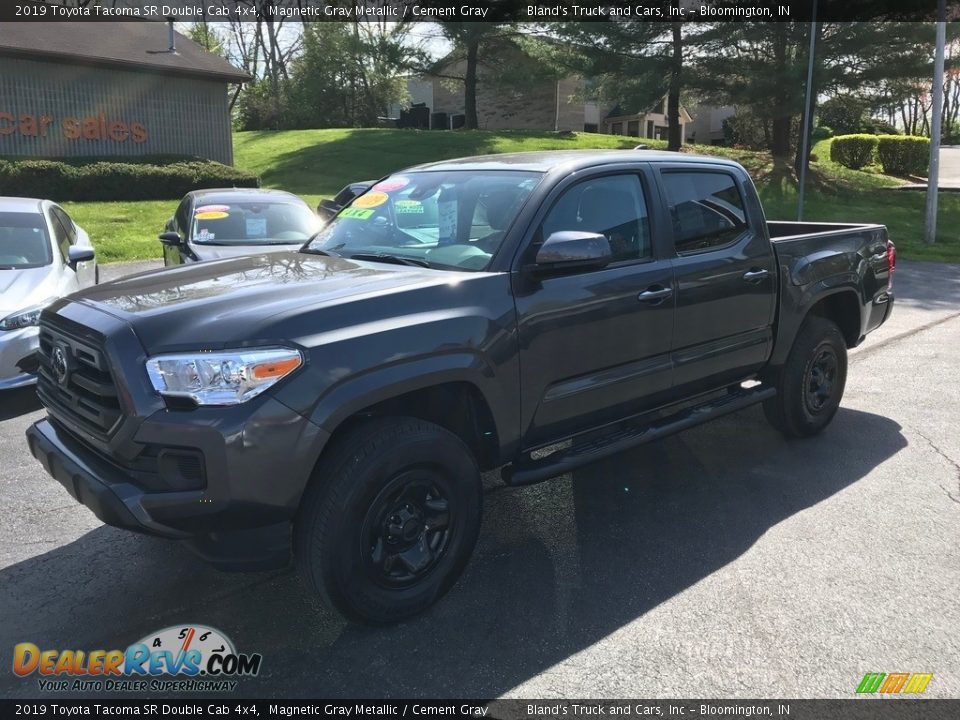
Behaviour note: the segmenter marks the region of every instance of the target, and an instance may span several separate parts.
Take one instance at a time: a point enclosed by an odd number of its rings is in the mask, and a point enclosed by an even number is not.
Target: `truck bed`
[[[886,272],[887,230],[883,225],[876,224],[836,223],[818,223],[779,221],[767,222],[771,241],[781,267],[790,267],[789,282],[794,285],[804,285],[842,274],[857,275],[861,263],[865,261],[878,272]]]

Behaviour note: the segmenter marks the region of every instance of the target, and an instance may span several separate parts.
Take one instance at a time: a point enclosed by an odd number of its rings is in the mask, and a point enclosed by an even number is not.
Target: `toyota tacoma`
[[[26,431],[31,452],[70,494],[108,524],[186,542],[220,568],[266,567],[295,560],[308,585],[348,618],[377,623],[394,622],[425,610],[452,586],[472,554],[481,523],[481,472],[499,469],[507,486],[546,480],[607,456],[761,402],[769,422],[789,437],[813,436],[829,424],[841,403],[847,371],[847,353],[891,314],[895,250],[882,225],[767,222],[751,179],[741,165],[721,159],[659,152],[587,151],[485,156],[421,165],[383,178],[353,201],[297,252],[236,257],[128,277],[60,299],[41,314],[38,391],[48,415]]]

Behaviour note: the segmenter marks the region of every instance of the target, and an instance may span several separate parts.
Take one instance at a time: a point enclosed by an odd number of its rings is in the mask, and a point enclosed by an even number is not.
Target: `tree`
[[[301,52],[291,65],[288,93],[290,99],[284,124],[288,127],[360,127],[377,125],[378,118],[385,115],[390,105],[406,98],[406,86],[402,73],[404,69],[414,64],[417,51],[406,42],[407,27],[393,23],[355,21],[350,23],[313,23],[305,27]]]
[[[556,40],[543,42],[543,53],[555,65],[590,78],[594,93],[602,99],[639,111],[647,110],[663,97],[667,95],[668,149],[679,150],[683,142],[680,120],[680,100],[684,85],[684,54],[689,46],[696,44],[698,37],[691,25],[674,20],[668,23],[614,19],[588,23],[566,22],[550,26]],[[670,7],[670,2],[663,4],[663,9]]]
[[[715,23],[704,35],[704,53],[698,60],[695,81],[709,98],[720,104],[730,104],[749,110],[770,127],[770,151],[777,157],[788,157],[803,112],[810,29],[809,23]],[[924,37],[930,33],[923,23],[870,22],[851,23],[820,23],[814,70],[813,106],[818,95],[856,92],[868,96],[876,86],[924,73],[930,62],[930,52]],[[797,155],[795,166],[806,160]]]
[[[193,23],[187,30],[186,35],[206,50],[223,58],[228,58],[227,41],[225,36],[218,30],[216,26],[205,21]]]
[[[464,83],[465,122],[466,129],[478,129],[477,92],[482,53],[486,51],[492,57],[496,55],[496,49],[510,32],[511,25],[503,23],[445,22],[440,25],[442,33],[453,45],[453,49],[442,61],[443,65],[438,72],[427,71],[433,74]],[[464,70],[462,75],[454,75],[452,69],[460,60],[464,62]],[[495,73],[495,65],[491,64],[488,68],[491,75]]]
[[[837,95],[820,104],[818,115],[819,124],[825,125],[833,129],[834,133],[838,135],[857,133],[861,131],[864,120],[868,113],[869,103],[867,99],[853,95]]]

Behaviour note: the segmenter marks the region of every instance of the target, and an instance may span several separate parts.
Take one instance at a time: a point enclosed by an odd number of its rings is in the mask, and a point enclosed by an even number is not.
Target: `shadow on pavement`
[[[178,545],[101,526],[68,544],[0,571],[0,648],[9,653],[16,642],[29,641],[48,648],[121,649],[152,631],[183,623],[206,623],[227,632],[240,651],[264,654],[262,675],[240,682],[241,696],[375,697],[434,696],[489,697],[499,695],[606,637],[741,556],[771,527],[855,483],[907,445],[897,423],[877,415],[844,409],[821,437],[788,443],[766,425],[758,408],[751,409],[538,486],[487,491],[485,523],[475,558],[454,590],[425,616],[389,629],[350,626],[317,605],[293,572],[249,575],[222,574],[208,568]],[[0,678],[0,695],[37,696],[36,678],[21,680],[9,674]],[[820,552],[817,536],[795,548],[797,556]],[[813,583],[794,590],[800,595],[822,591]]]
[[[10,390],[0,390],[0,421],[8,420],[41,409],[42,406],[37,395],[35,386],[29,386]]]
[[[952,264],[911,261],[900,261],[894,274],[894,290],[896,297],[896,303],[927,310],[956,310],[960,305],[960,266]]]

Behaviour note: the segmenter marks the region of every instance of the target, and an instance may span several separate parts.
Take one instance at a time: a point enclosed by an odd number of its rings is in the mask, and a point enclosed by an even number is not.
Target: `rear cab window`
[[[743,198],[732,174],[719,170],[666,170],[661,175],[673,229],[676,254],[683,255],[709,251],[729,246],[736,242],[749,227]]]

